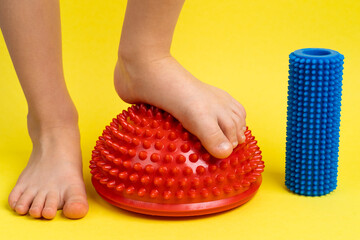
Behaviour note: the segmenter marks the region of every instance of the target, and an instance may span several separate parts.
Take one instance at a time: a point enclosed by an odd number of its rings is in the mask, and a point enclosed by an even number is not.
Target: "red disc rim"
[[[92,183],[95,189],[102,198],[111,204],[123,209],[143,214],[158,216],[171,216],[175,217],[188,216],[196,216],[216,213],[232,209],[241,205],[249,201],[256,193],[260,186],[262,181],[261,175],[256,182],[252,183],[249,189],[237,195],[231,197],[213,201],[196,203],[178,204],[167,204],[146,202],[134,200],[120,196],[111,196],[109,193],[109,189],[105,187],[92,177]]]

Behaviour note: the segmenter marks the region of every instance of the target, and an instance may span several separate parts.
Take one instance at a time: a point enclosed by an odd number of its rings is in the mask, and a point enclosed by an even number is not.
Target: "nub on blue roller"
[[[300,195],[313,196],[321,196],[329,193],[336,189],[337,184],[340,120],[342,86],[343,64],[344,56],[338,52],[333,50],[320,48],[307,48],[293,51],[289,57],[288,104],[287,110],[286,149],[286,171],[285,184],[289,190]]]

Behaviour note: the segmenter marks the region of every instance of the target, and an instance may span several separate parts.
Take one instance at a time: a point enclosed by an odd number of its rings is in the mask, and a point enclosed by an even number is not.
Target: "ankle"
[[[135,65],[142,64],[171,56],[169,49],[166,49],[154,47],[143,47],[129,46],[124,44],[120,44],[119,50],[118,53],[118,58],[121,59],[124,64],[129,65]]]
[[[70,129],[78,131],[78,112],[74,106],[67,109],[63,107],[60,111],[51,111],[51,113],[45,114],[41,114],[41,113],[29,110],[27,118],[28,128],[29,134],[32,140],[41,139],[44,135],[48,135],[53,132],[62,131],[66,129]]]

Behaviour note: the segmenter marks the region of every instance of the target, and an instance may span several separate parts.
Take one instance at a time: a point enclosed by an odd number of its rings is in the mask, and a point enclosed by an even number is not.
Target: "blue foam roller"
[[[340,120],[343,65],[344,56],[338,52],[330,49],[314,48],[298,49],[289,55],[288,105],[287,110],[286,165],[285,184],[289,190],[300,195],[311,196],[321,196],[329,193],[336,189],[337,185]]]

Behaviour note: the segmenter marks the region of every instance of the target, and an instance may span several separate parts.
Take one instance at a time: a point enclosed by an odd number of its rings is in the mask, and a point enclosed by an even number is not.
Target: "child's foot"
[[[233,148],[245,140],[244,134],[246,113],[242,105],[224,91],[204,83],[197,79],[185,69],[171,56],[167,56],[156,59],[144,60],[144,58],[131,58],[121,57],[116,64],[114,77],[115,81],[115,87],[120,97],[126,102],[131,103],[142,102],[154,105],[169,112],[179,120],[185,128],[197,136],[208,151],[214,156],[220,158],[224,158],[231,154]]]
[[[28,213],[33,217],[38,218],[43,217],[47,219],[51,219],[55,217],[58,209],[63,209],[63,213],[66,217],[74,219],[84,217],[88,210],[88,206],[83,178],[82,177],[82,166],[80,146],[80,138],[77,123],[73,124],[62,124],[41,129],[29,120],[29,131],[33,144],[33,149],[28,164],[21,174],[14,188],[10,194],[9,199],[10,207],[19,214],[23,215]]]

